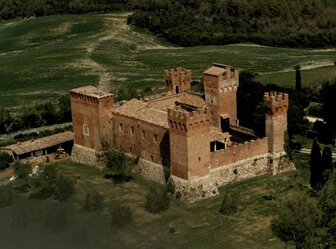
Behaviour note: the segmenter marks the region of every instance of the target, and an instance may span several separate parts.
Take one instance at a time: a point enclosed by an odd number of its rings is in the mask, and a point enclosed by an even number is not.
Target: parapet
[[[203,72],[205,84],[213,85],[212,84],[215,77],[219,88],[226,89],[226,90],[231,89],[237,89],[239,82],[239,70],[236,69],[228,65],[213,63],[212,67]]]
[[[209,127],[210,123],[210,113],[207,107],[205,106],[200,107],[195,110],[190,112],[183,109],[179,106],[175,106],[174,108],[169,108],[168,111],[168,120],[169,126],[171,129],[178,130],[185,132],[191,131],[191,130],[199,128],[206,126]]]
[[[288,107],[289,97],[288,93],[285,93],[272,91],[270,92],[265,92],[264,95],[264,102],[266,109],[267,114],[283,113],[283,111],[286,111],[287,113]]]
[[[90,102],[97,103],[104,99],[104,100],[109,98],[113,99],[113,94],[99,90],[99,89],[93,86],[86,86],[77,88],[71,90],[70,93],[71,98],[76,99],[78,99],[86,102]]]
[[[166,70],[164,70],[164,79],[167,80],[172,80],[170,81],[176,80],[180,81],[182,79],[187,79],[191,80],[191,70],[186,69],[181,67],[178,67],[178,68]]]
[[[178,67],[178,68],[167,70],[164,71],[164,78],[166,85],[166,92],[171,92],[178,93],[188,91],[190,90],[190,86],[192,77],[191,70],[186,69],[184,68]]]

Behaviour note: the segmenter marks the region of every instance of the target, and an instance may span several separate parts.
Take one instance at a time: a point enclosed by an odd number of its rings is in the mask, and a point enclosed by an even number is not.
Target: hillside
[[[267,1],[259,0],[235,0],[209,1],[205,0],[189,1],[172,1],[166,0],[164,1],[144,1],[141,7],[135,11],[128,21],[137,27],[147,29],[164,38],[174,43],[184,46],[206,45],[217,44],[229,44],[243,42],[250,42],[265,45],[291,47],[327,47],[334,46],[336,34],[336,9],[332,8],[325,0],[306,1],[298,0],[287,0],[279,1],[271,0]]]
[[[258,78],[265,82],[273,82],[284,85],[294,85],[293,65],[301,64],[303,71],[302,76],[304,85],[314,85],[324,78],[336,77],[334,63],[336,56],[336,49],[328,49],[322,50],[278,48],[255,45],[243,44],[220,46],[202,46],[186,48],[178,47],[167,42],[156,38],[152,34],[140,32],[132,29],[126,24],[128,13],[114,14],[69,15],[43,17],[7,22],[0,25],[0,93],[0,102],[1,108],[12,108],[47,99],[54,98],[60,94],[66,93],[72,88],[89,84],[97,85],[99,83],[111,89],[128,86],[139,89],[152,88],[163,88],[162,73],[164,69],[181,66],[192,69],[194,79],[200,79],[202,72],[213,62],[218,62],[230,64],[243,70],[249,70],[260,74]]]

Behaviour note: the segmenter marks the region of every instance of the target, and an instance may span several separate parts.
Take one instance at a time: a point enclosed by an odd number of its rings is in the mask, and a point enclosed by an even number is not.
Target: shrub
[[[129,181],[132,177],[131,176],[131,172],[133,167],[135,163],[135,159],[128,156],[123,152],[116,150],[115,150],[111,152],[106,152],[104,156],[106,163],[107,168],[111,169],[112,173],[112,177],[115,183],[120,183],[125,181]]]
[[[58,175],[55,180],[55,187],[53,195],[54,195],[54,199],[58,200],[59,201],[65,201],[69,199],[73,195],[74,191],[74,186],[75,184],[73,179],[63,175]]]
[[[11,186],[9,185],[4,186],[0,187],[0,208],[5,207],[11,206],[13,201],[13,190]]]
[[[12,164],[13,160],[13,159],[11,155],[5,152],[0,152],[0,170],[8,168],[11,162]]]
[[[125,227],[131,224],[132,224],[133,218],[133,216],[130,207],[126,205],[124,205],[117,203],[112,206],[110,210],[110,224],[112,227],[116,227],[120,228]]]
[[[237,211],[238,201],[239,198],[238,195],[234,195],[226,193],[225,193],[223,197],[222,203],[221,203],[219,211],[221,214],[226,215],[232,214],[236,212]]]
[[[94,212],[102,210],[104,205],[104,197],[98,192],[93,192],[91,193],[87,193],[84,202],[84,207],[83,205],[84,210],[88,211],[89,212]]]
[[[150,189],[146,197],[145,208],[148,211],[152,213],[160,213],[161,211],[165,211],[169,208],[170,200],[167,191],[159,188],[150,188]]]

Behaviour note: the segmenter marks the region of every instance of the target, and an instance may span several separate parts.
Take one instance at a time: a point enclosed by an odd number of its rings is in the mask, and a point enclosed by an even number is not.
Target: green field
[[[175,200],[168,211],[158,214],[151,214],[144,209],[145,197],[150,186],[157,186],[138,177],[127,183],[119,184],[114,184],[109,180],[103,178],[104,172],[87,166],[65,161],[55,164],[61,173],[74,177],[81,176],[80,182],[76,186],[75,195],[68,201],[60,203],[53,200],[41,201],[28,199],[25,194],[16,194],[14,205],[9,208],[0,208],[0,248],[24,248],[28,249],[43,248],[74,248],[99,249],[116,248],[121,249],[132,248],[174,248],[178,249],[193,248],[211,249],[224,248],[229,249],[241,248],[262,249],[273,248],[277,249],[292,248],[281,241],[273,235],[270,227],[272,219],[278,212],[281,200],[290,190],[295,182],[299,181],[306,185],[309,179],[307,166],[309,157],[305,155],[294,154],[294,159],[298,168],[297,172],[291,172],[275,176],[268,175],[228,185],[220,189],[221,195],[191,205],[187,205]],[[129,205],[133,214],[133,222],[128,228],[112,228],[109,223],[108,207],[117,202]],[[94,213],[88,213],[83,210],[83,200],[86,194],[92,190],[99,191],[105,198],[104,204],[105,208],[102,212]],[[223,215],[218,212],[224,191],[239,196],[238,211],[231,215]],[[263,197],[272,195],[273,199],[269,201]],[[174,229],[174,233],[169,231]]]
[[[293,85],[294,79],[293,66],[300,63],[303,69],[302,76],[304,85],[313,86],[320,84],[320,80],[335,77],[336,68],[334,64],[336,57],[336,48],[322,50],[278,48],[244,44],[220,46],[204,46],[185,48],[175,46],[157,38],[150,34],[131,29],[126,23],[127,13],[117,14],[111,14],[66,15],[27,19],[0,24],[0,107],[14,107],[54,97],[60,94],[68,92],[71,88],[89,84],[95,85],[99,84],[114,89],[127,85],[140,89],[148,86],[154,89],[163,87],[162,74],[163,69],[181,66],[189,68],[193,70],[194,79],[200,79],[202,72],[214,62],[229,64],[244,70],[248,70],[258,73],[259,80],[285,85]]]

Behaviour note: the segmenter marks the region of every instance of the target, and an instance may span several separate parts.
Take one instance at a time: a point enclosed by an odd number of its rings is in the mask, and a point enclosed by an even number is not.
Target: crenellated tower
[[[171,92],[177,94],[181,92],[189,91],[190,89],[192,76],[191,71],[184,68],[178,67],[178,68],[167,70],[164,71],[164,76],[166,87],[166,92]]]
[[[113,106],[113,95],[109,93],[100,91],[95,86],[86,86],[71,90],[70,94],[72,115],[73,130],[75,135],[74,139],[74,143],[94,150],[101,150],[102,143],[102,139],[107,139],[106,134],[112,131],[111,126],[111,113]],[[112,141],[104,141],[108,143]]]
[[[210,114],[208,110],[205,106],[201,108],[196,108],[192,111],[188,111],[177,105],[174,109],[168,109],[168,120],[170,131],[170,156],[171,164],[170,169],[171,175],[187,180],[192,180],[200,177],[209,175],[210,169]]]
[[[287,130],[287,122],[288,100],[288,94],[279,92],[267,92],[264,94],[265,116],[265,131],[268,138],[268,145],[269,153],[280,153],[284,152],[284,143],[285,139],[284,135]]]
[[[211,110],[212,122],[214,126],[224,129],[223,126],[234,125],[238,125],[237,114],[237,91],[239,84],[239,71],[227,65],[220,64],[214,63],[210,68],[203,73],[204,88],[205,94],[205,99],[209,106]]]

